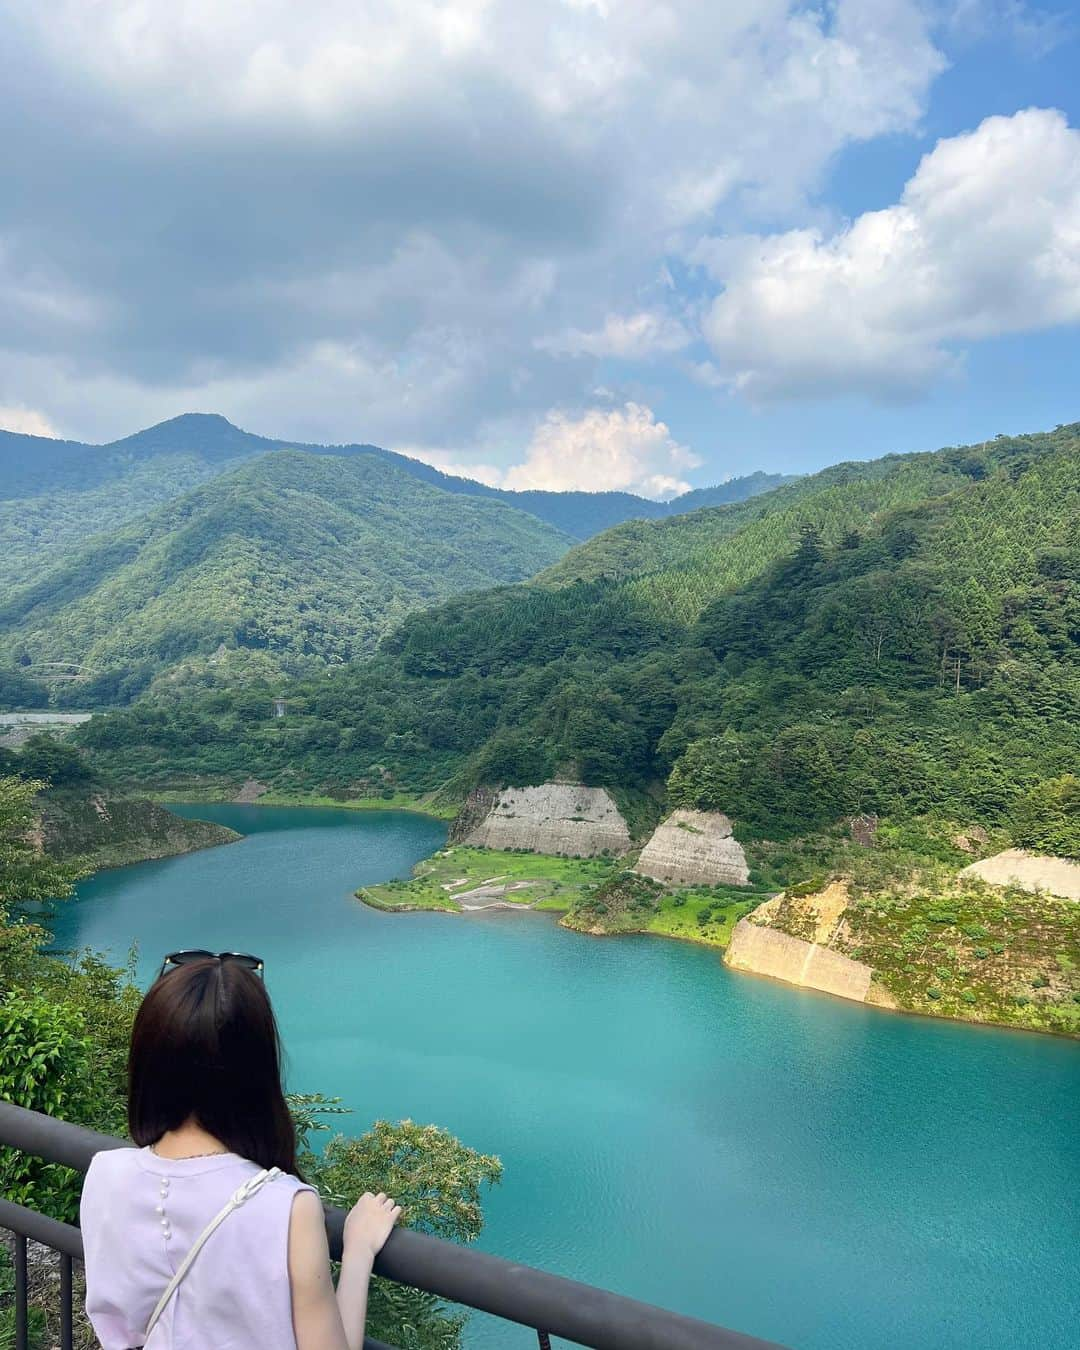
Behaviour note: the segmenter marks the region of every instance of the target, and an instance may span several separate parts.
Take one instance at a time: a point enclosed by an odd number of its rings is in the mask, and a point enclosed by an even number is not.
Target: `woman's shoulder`
[[[133,1146],[120,1145],[116,1147],[103,1150],[93,1155],[86,1173],[87,1179],[96,1178],[128,1172],[139,1167],[141,1150]]]
[[[263,1170],[258,1164],[233,1153],[178,1159],[162,1158],[146,1147],[121,1146],[97,1152],[92,1158],[86,1176],[86,1183],[91,1185],[129,1177],[135,1173],[144,1172],[166,1177],[175,1182],[187,1179],[201,1179],[208,1174],[215,1173],[230,1184],[249,1180]],[[291,1173],[277,1172],[273,1177],[277,1194],[314,1190],[310,1185]]]

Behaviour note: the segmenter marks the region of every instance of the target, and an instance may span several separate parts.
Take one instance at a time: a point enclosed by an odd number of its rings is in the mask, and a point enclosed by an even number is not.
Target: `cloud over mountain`
[[[660,7],[643,0],[432,0],[408,2],[245,0],[225,10],[207,0],[103,0],[91,7],[71,0],[44,7],[4,0],[9,72],[0,91],[0,116],[21,130],[4,145],[7,181],[19,184],[0,204],[0,302],[5,310],[0,401],[38,408],[65,433],[98,438],[193,407],[220,407],[239,420],[321,440],[363,436],[390,444],[456,446],[474,457],[496,442],[521,456],[553,408],[589,417],[598,359],[677,355],[682,319],[667,314],[662,259],[703,233],[785,226],[801,216],[831,157],[848,144],[916,127],[943,59],[918,0],[844,0],[819,11],[785,0],[682,0]],[[622,403],[641,399],[630,386],[616,391]]]

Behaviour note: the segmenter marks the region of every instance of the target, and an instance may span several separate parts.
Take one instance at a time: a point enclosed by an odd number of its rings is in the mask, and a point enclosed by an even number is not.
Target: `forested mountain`
[[[350,790],[387,778],[418,791],[448,783],[459,795],[477,782],[537,782],[560,770],[612,787],[668,785],[669,801],[728,810],[752,829],[776,835],[809,828],[846,812],[939,813],[1002,820],[1024,798],[1080,763],[1080,424],[1046,434],[832,469],[748,502],[659,523],[622,527],[586,544],[533,583],[460,598],[411,617],[384,641],[378,657],[293,689],[290,716],[278,724],[265,719],[267,689],[255,687],[172,706],[158,699],[89,724],[82,735],[133,773],[256,773],[296,785]]]
[[[659,518],[725,502],[742,500],[787,481],[784,476],[757,473],[713,487],[695,490],[670,502],[655,502],[623,492],[512,492],[450,475],[414,459],[368,444],[321,446],[277,440],[247,433],[218,415],[186,414],[106,445],[96,446],[0,431],[0,583],[26,581],[59,549],[130,521],[251,458],[282,449],[338,458],[373,457],[427,484],[458,495],[488,498],[524,510],[579,541],[630,518]]]
[[[493,501],[448,494],[373,456],[319,457],[279,451],[245,463],[127,525],[69,551],[26,584],[9,588],[0,606],[0,665],[33,674],[55,663],[76,663],[86,669],[69,691],[76,701],[117,701],[133,696],[164,670],[210,680],[219,674],[275,677],[279,671],[304,672],[363,655],[408,612],[461,591],[527,577],[565,551],[569,539],[535,517]]]

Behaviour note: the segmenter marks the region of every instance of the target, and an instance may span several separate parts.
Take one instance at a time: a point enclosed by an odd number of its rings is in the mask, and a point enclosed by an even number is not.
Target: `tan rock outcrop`
[[[1054,896],[1071,900],[1080,900],[1080,864],[1054,856],[1033,854],[1021,849],[1009,849],[978,861],[962,869],[959,876],[976,876],[989,883],[999,885],[1015,885],[1029,892],[1045,891]]]
[[[631,843],[629,827],[606,789],[585,787],[581,785],[549,783],[537,786],[505,788],[495,794],[487,811],[461,840],[467,844],[498,849],[524,848],[539,853],[593,856],[606,852],[616,855],[627,852]]]
[[[838,933],[849,898],[846,882],[834,881],[819,892],[795,900],[782,893],[761,904],[753,911],[752,918],[755,923],[771,925],[778,920],[783,928],[783,912],[795,909],[800,917],[799,934],[805,929],[805,940],[820,944],[829,944]]]
[[[883,1004],[889,996],[875,985],[872,991],[873,972],[870,967],[818,943],[807,942],[780,931],[744,918],[737,923],[724,957],[725,963],[733,969],[747,971],[777,979],[796,985],[815,989],[855,1001]]]
[[[747,861],[742,847],[732,836],[732,822],[722,813],[679,809],[659,825],[641,853],[634,870],[657,881],[678,884],[747,884],[748,878]]]

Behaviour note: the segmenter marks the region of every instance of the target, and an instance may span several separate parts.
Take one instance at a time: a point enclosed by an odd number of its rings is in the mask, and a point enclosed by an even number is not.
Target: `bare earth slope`
[[[619,855],[630,848],[630,833],[626,822],[606,789],[570,784],[549,783],[536,786],[506,788],[497,793],[487,813],[463,840],[466,844],[498,849],[524,848],[539,853],[593,856],[606,852]]]
[[[748,880],[748,865],[743,848],[732,836],[732,821],[723,813],[679,809],[659,825],[642,851],[634,871],[662,882],[686,885],[701,884],[745,885]]]
[[[994,885],[1017,886],[1026,891],[1035,892],[1043,891],[1062,898],[1080,901],[1080,864],[1058,857],[1033,854],[1021,849],[1010,849],[980,860],[963,869],[962,875],[972,875]]]

